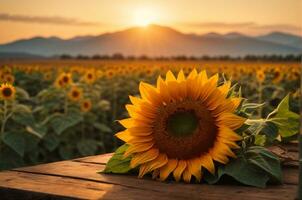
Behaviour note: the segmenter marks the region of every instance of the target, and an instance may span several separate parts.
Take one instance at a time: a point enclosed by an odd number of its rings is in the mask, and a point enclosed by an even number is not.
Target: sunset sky
[[[36,0],[0,0],[0,43],[4,43],[23,38],[27,38],[35,36],[56,36],[64,38],[68,38],[80,35],[93,35],[120,30],[134,26],[142,26],[152,23],[171,27],[185,33],[195,33],[200,34],[208,32],[212,32],[225,33],[234,31],[252,35],[264,34],[273,31],[282,31],[301,35],[302,21],[302,0],[188,0],[154,0],[150,1],[144,0]]]

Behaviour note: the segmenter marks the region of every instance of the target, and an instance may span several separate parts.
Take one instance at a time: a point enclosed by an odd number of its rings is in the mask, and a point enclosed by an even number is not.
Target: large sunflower
[[[153,178],[158,178],[163,181],[172,173],[176,181],[179,181],[182,177],[185,182],[190,182],[192,175],[199,181],[202,179],[202,167],[210,172],[215,173],[214,161],[225,164],[229,161],[229,157],[236,157],[231,149],[240,147],[235,142],[241,140],[241,137],[233,131],[237,129],[244,123],[245,119],[234,114],[234,112],[241,102],[240,98],[227,97],[230,89],[231,83],[227,82],[217,88],[218,74],[208,78],[205,70],[199,73],[194,69],[186,78],[182,70],[181,70],[176,78],[171,71],[167,72],[165,81],[160,76],[157,81],[157,87],[142,82],[139,87],[141,98],[130,96],[131,104],[125,106],[131,118],[120,120],[120,123],[127,129],[116,134],[118,138],[126,142],[129,146],[124,155],[126,157],[132,155],[130,166],[132,168],[139,167],[139,178],[150,172],[153,172]]]

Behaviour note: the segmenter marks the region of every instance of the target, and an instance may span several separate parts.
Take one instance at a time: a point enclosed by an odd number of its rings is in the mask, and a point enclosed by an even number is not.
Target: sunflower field
[[[114,150],[123,143],[113,135],[124,129],[117,121],[128,117],[125,105],[130,103],[129,96],[137,96],[140,81],[155,84],[159,75],[163,76],[170,70],[175,73],[182,70],[186,77],[194,68],[198,71],[205,70],[209,76],[219,73],[218,85],[229,79],[232,83],[231,89],[240,94],[246,101],[247,109],[253,109],[250,115],[258,118],[265,117],[275,109],[285,97],[289,95],[290,110],[295,113],[299,113],[300,89],[300,64],[293,62],[263,62],[229,61],[129,61],[77,61],[73,62],[53,61],[15,63],[2,65],[0,69],[0,121],[1,125],[0,140],[0,170],[35,164],[75,158],[115,151]],[[289,128],[281,136],[288,140],[296,140],[298,134]],[[269,138],[265,135],[260,135],[256,139],[257,144],[264,145]]]

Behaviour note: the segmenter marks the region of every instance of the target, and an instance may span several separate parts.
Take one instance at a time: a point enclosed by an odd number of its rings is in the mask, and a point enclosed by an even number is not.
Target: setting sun
[[[145,27],[149,25],[150,24],[155,23],[156,19],[157,19],[156,14],[153,10],[145,8],[139,8],[134,14],[133,19],[134,25],[139,26]]]

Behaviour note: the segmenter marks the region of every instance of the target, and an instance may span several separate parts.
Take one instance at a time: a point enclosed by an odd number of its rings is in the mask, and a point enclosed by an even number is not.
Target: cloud
[[[235,31],[248,33],[252,33],[256,34],[269,32],[276,31],[280,31],[289,32],[301,35],[302,27],[297,26],[289,24],[271,24],[265,25],[259,24],[252,22],[227,23],[222,22],[204,22],[200,23],[182,23],[181,25],[201,30],[208,31],[222,31],[226,32],[231,31]]]
[[[37,16],[19,15],[15,15],[4,13],[0,13],[0,21],[9,21],[18,22],[31,23],[35,23],[46,24],[44,23],[51,24],[61,25],[80,26],[94,26],[99,25],[99,23],[93,22],[82,21],[74,18],[70,18],[55,16]]]

